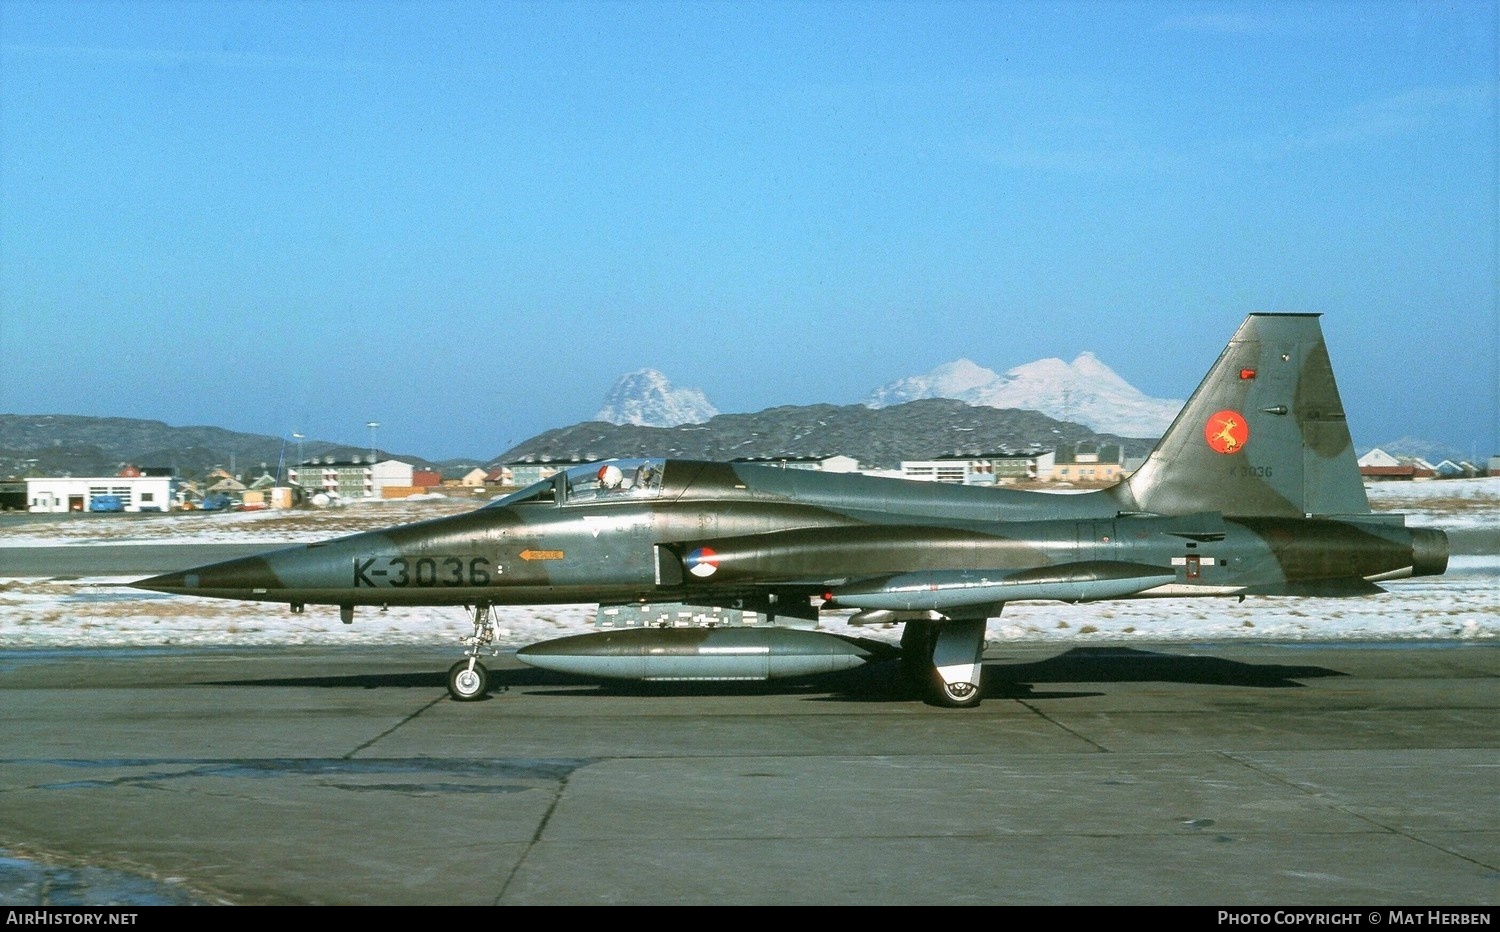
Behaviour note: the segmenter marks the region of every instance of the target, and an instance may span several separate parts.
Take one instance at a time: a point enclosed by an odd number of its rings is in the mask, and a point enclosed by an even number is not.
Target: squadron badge
[[[1242,414],[1231,410],[1221,410],[1210,417],[1205,427],[1205,438],[1211,449],[1220,454],[1234,454],[1240,452],[1248,440],[1248,426]]]

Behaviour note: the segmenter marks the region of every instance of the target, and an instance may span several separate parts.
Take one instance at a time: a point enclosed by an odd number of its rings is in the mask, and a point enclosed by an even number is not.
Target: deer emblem
[[[1242,416],[1236,412],[1227,410],[1219,412],[1212,416],[1205,428],[1205,438],[1212,449],[1221,454],[1234,454],[1240,450],[1248,439],[1248,428]]]

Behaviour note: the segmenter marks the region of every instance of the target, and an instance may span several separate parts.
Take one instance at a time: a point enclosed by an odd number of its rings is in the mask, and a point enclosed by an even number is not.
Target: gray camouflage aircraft
[[[492,684],[479,655],[494,648],[497,605],[597,602],[596,632],[523,646],[516,655],[529,665],[592,677],[643,680],[762,680],[844,670],[894,653],[884,642],[819,630],[819,619],[845,617],[851,626],[902,623],[900,657],[934,704],[963,708],[980,702],[986,622],[1012,601],[1204,596],[1358,596],[1381,592],[1378,581],[1445,572],[1449,547],[1443,531],[1406,528],[1403,515],[1371,515],[1318,319],[1318,314],[1251,314],[1140,469],[1112,488],[1068,495],[784,469],[775,466],[651,458],[606,461],[570,469],[468,513],[142,579],[135,587],[176,594],[288,603],[295,613],[308,604],[338,605],[347,624],[358,606],[466,605],[475,624],[463,656],[449,671],[449,691],[456,701],[483,698]]]

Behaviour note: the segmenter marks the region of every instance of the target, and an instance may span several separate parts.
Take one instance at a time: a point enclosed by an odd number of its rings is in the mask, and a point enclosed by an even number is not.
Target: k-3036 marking
[[[354,588],[407,587],[452,587],[489,585],[502,571],[502,567],[483,557],[433,556],[420,558],[388,557],[354,558],[353,583]]]

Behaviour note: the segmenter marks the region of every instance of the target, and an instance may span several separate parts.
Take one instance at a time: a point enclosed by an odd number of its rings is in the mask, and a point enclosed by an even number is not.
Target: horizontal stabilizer
[[[906,573],[866,580],[838,588],[832,592],[835,606],[896,611],[949,611],[955,609],[1022,600],[1053,600],[1074,603],[1129,596],[1174,581],[1176,573],[1170,568],[1118,561],[1088,561],[1016,571],[947,570]]]

